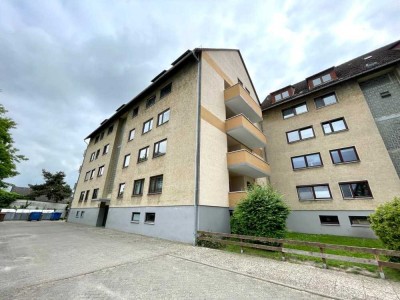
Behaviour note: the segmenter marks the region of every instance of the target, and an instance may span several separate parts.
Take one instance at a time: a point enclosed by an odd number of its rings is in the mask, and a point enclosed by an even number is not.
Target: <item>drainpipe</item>
[[[197,61],[197,69],[198,74],[197,79],[197,110],[196,114],[197,118],[196,131],[196,139],[195,174],[195,184],[194,207],[195,215],[194,218],[194,245],[196,245],[197,237],[197,233],[199,226],[199,190],[200,168],[200,138],[201,116],[201,60],[196,55],[193,50],[192,52],[193,55]]]

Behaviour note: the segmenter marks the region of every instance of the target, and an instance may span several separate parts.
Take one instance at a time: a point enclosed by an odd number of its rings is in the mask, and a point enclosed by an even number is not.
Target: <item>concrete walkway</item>
[[[134,298],[177,299],[250,299],[257,298],[272,299],[400,299],[400,283],[303,265],[203,248],[104,229],[60,222],[41,221],[36,223],[24,222],[0,222],[0,299],[130,299]]]

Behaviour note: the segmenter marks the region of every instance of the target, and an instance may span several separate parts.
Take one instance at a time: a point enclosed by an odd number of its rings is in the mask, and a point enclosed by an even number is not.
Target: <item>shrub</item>
[[[233,213],[231,220],[231,229],[232,233],[237,234],[277,238],[284,238],[286,231],[286,220],[290,212],[289,208],[282,200],[282,195],[270,186],[265,186],[253,185],[250,188],[245,199],[244,199],[238,204]]]
[[[374,213],[370,215],[371,227],[380,240],[390,249],[395,250],[400,250],[400,197],[396,197],[391,201],[383,204],[378,207]]]
[[[10,204],[16,200],[22,198],[22,196],[16,193],[12,193],[2,190],[0,190],[0,208],[5,208],[9,207]]]

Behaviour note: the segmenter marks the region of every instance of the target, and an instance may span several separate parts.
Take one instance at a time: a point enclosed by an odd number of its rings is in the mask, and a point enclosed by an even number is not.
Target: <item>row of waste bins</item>
[[[14,210],[16,209],[2,209],[0,213],[0,222],[5,221],[22,220],[31,221],[50,220],[55,221],[60,219],[62,214],[62,212],[58,212],[53,210],[38,210],[20,209]]]

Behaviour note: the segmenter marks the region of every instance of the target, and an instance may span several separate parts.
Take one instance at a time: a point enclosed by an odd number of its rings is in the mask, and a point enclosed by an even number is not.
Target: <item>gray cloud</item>
[[[77,178],[85,145],[83,139],[118,107],[131,99],[149,84],[151,79],[162,70],[168,68],[170,63],[185,50],[201,46],[208,47],[240,48],[261,100],[269,93],[283,86],[300,81],[309,75],[398,39],[399,17],[400,10],[398,1],[289,1],[114,1],[26,1],[0,1],[0,34],[1,38],[0,57],[0,87],[3,91],[0,95],[0,101],[9,111],[9,115],[18,122],[18,129],[12,132],[17,146],[30,160],[17,165],[20,175],[8,181],[20,185],[41,182],[41,168],[53,171],[64,170],[68,181],[72,186]]]

